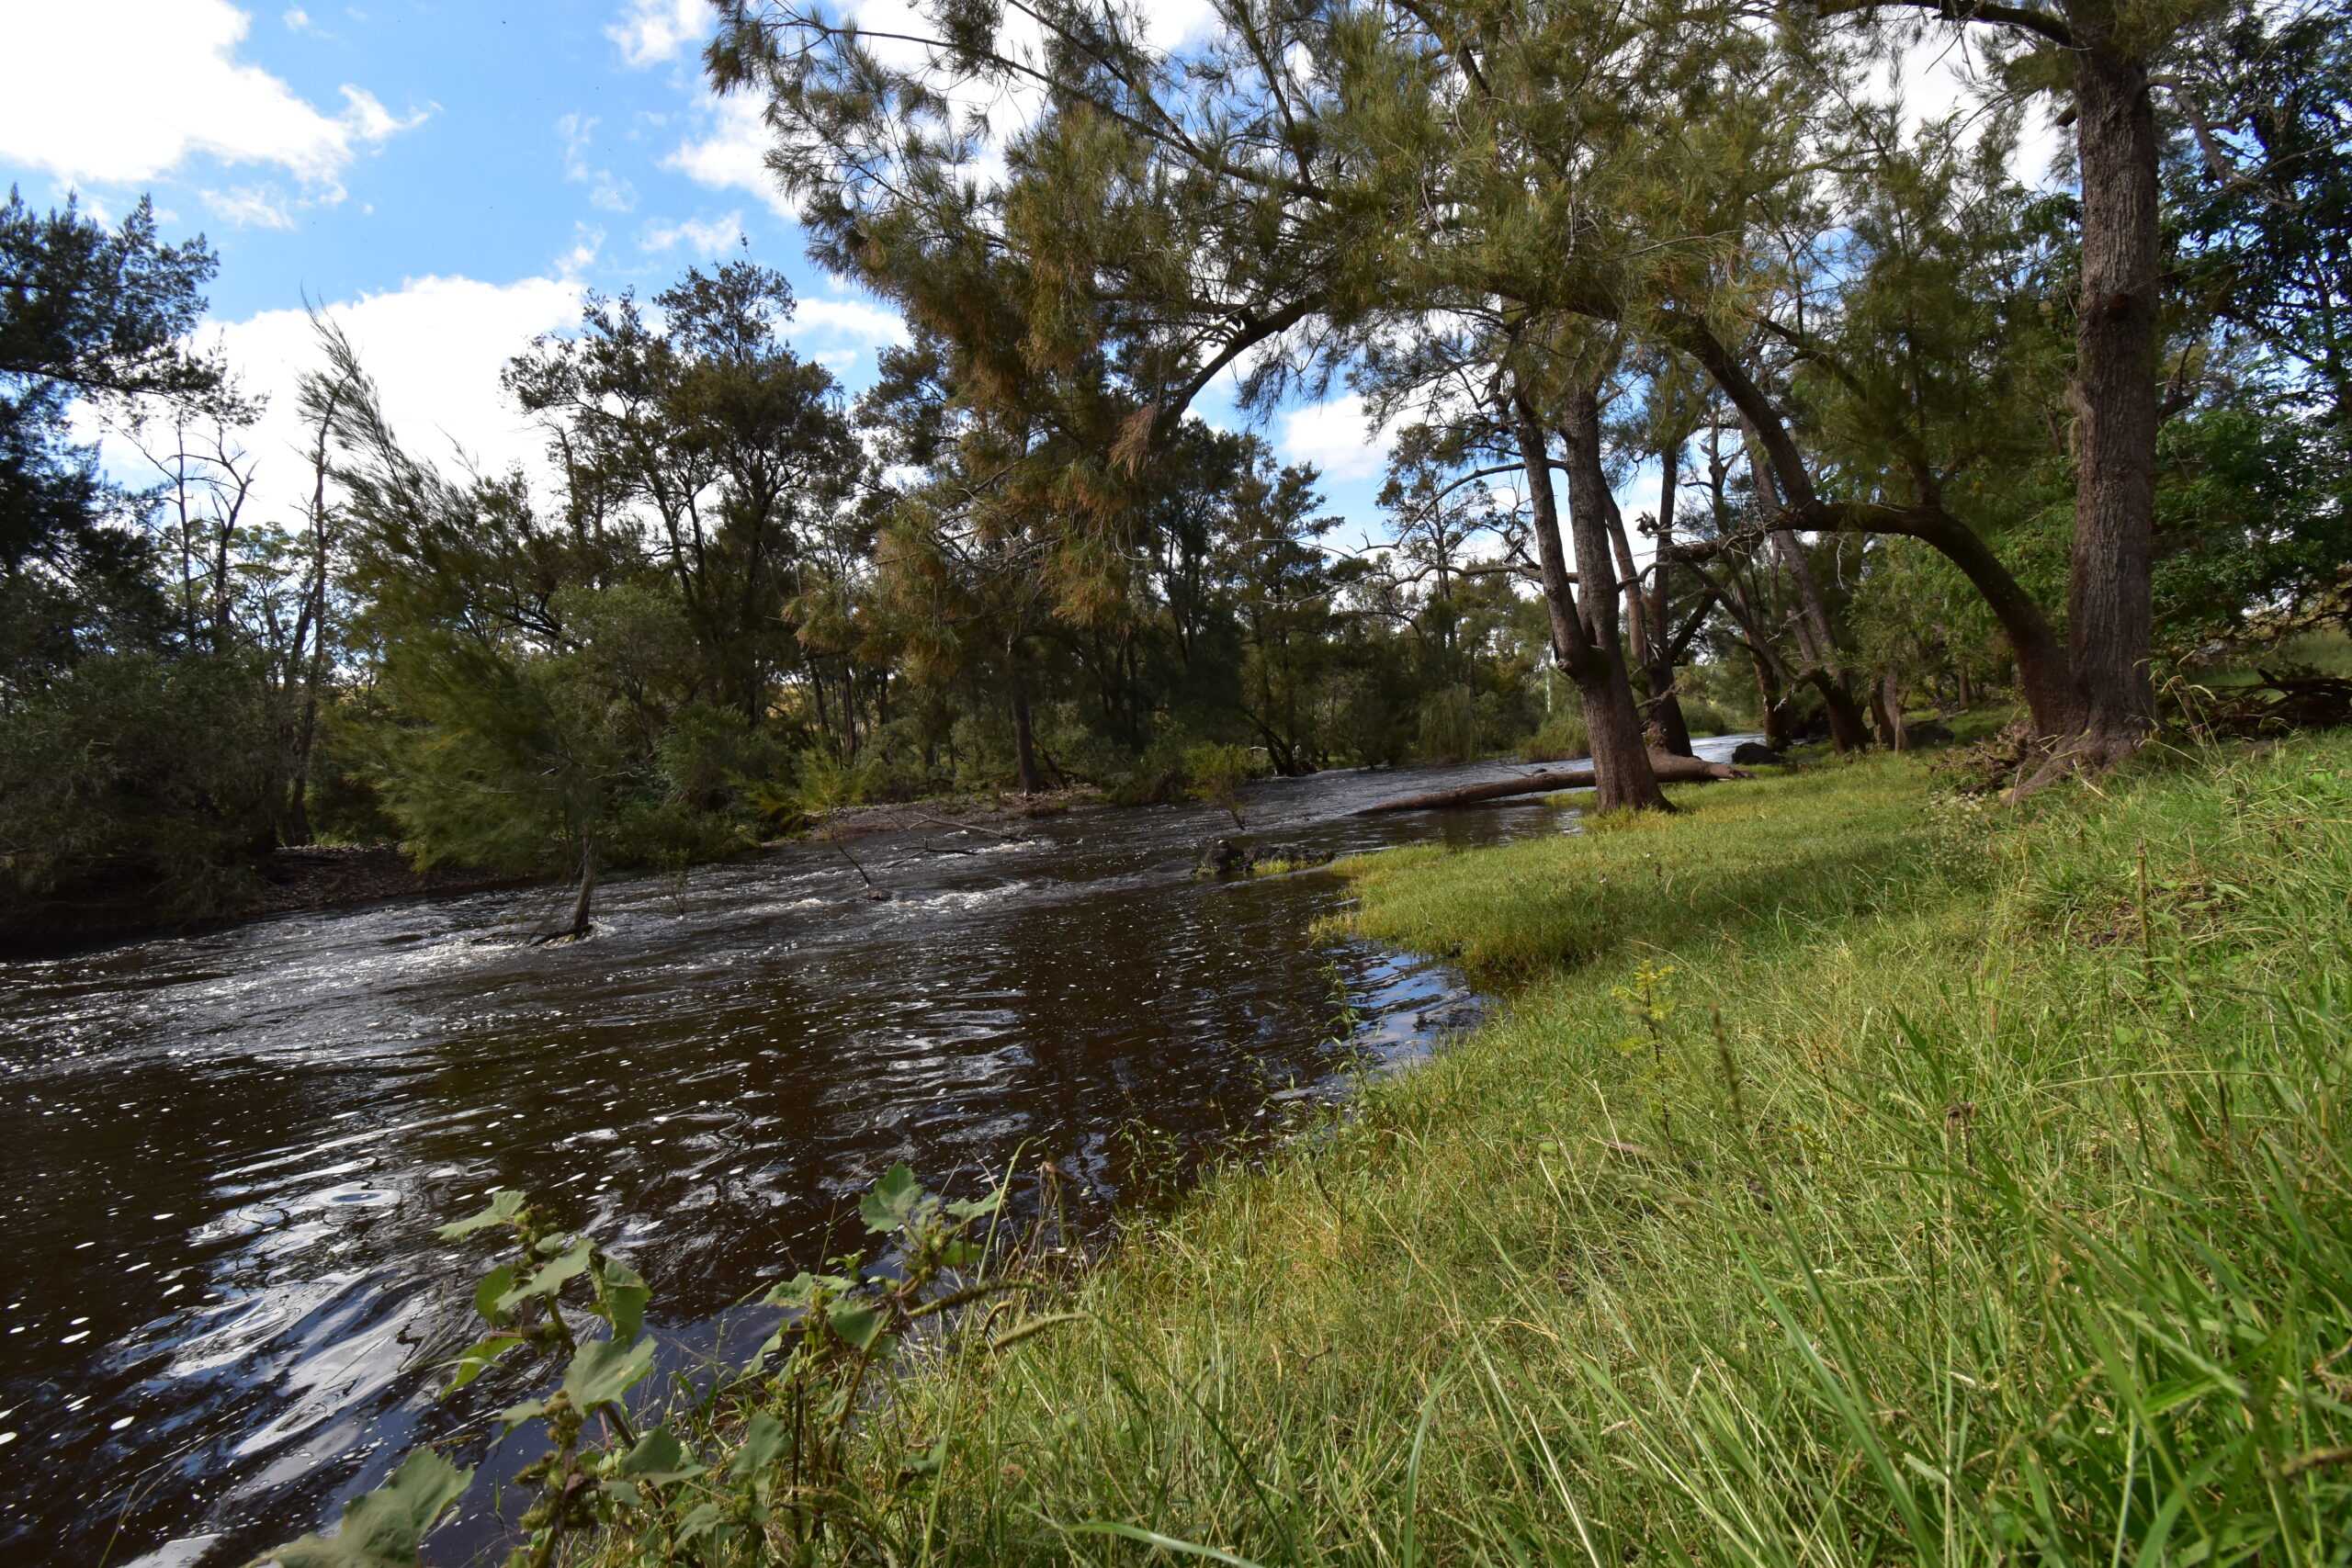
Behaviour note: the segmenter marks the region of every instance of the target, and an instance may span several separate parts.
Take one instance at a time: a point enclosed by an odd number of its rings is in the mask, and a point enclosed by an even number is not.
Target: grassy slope
[[[876,1467],[952,1434],[941,1480],[903,1493],[875,1521],[896,1556],[997,1562],[1144,1558],[1134,1540],[1080,1528],[1108,1521],[1259,1562],[2343,1561],[2352,1502],[2352,1231],[2346,994],[2352,987],[2352,741],[2339,739],[2174,768],[2019,818],[1930,804],[1918,765],[1893,759],[1681,795],[1682,816],[1464,855],[1408,850],[1351,864],[1365,934],[1462,959],[1514,998],[1486,1029],[1420,1069],[1370,1087],[1353,1116],[1261,1172],[1229,1172],[1079,1288],[1086,1322],[1030,1339],[982,1371],[946,1366],[907,1381],[869,1432]]]

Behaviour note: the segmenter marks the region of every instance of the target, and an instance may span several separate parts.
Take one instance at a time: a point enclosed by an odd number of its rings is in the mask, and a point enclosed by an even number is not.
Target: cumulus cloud
[[[642,69],[674,58],[687,44],[699,39],[711,14],[707,0],[631,0],[620,16],[605,32],[619,50],[627,65]]]
[[[1286,463],[1311,463],[1329,480],[1344,482],[1374,479],[1383,475],[1396,432],[1395,425],[1373,429],[1363,397],[1351,391],[1327,401],[1286,412],[1279,419],[1274,445],[1277,454]]]
[[[708,101],[701,131],[687,138],[662,161],[662,166],[683,174],[698,184],[717,189],[738,189],[757,197],[780,216],[792,220],[798,217],[763,161],[771,138],[761,118],[760,106],[751,97],[739,94]]]
[[[16,7],[8,22],[9,43],[25,68],[15,72],[0,101],[0,159],[46,171],[62,180],[131,183],[152,180],[198,153],[228,164],[275,165],[311,186],[330,186],[361,151],[423,122],[425,111],[395,116],[364,88],[345,85],[341,112],[328,112],[306,100],[271,73],[237,58],[252,19],[222,0],[115,0],[105,6],[52,4]],[[62,67],[77,59],[104,61],[104,91],[95,91],[87,74]]]
[[[569,278],[536,276],[500,285],[460,276],[434,276],[407,280],[401,288],[325,305],[322,310],[344,327],[379,389],[386,415],[412,451],[447,464],[461,453],[490,473],[518,464],[531,469],[541,458],[540,439],[500,391],[499,372],[533,337],[576,323],[582,300],[582,285]],[[313,329],[304,310],[287,308],[212,325],[200,335],[207,346],[219,346],[248,391],[267,396],[268,411],[243,440],[258,465],[250,517],[300,526],[308,501],[308,445],[296,404],[299,378],[320,363]],[[128,468],[136,461],[109,442],[108,457]]]
[[[870,301],[837,297],[797,299],[794,321],[786,328],[786,335],[807,357],[845,378],[859,361],[877,355],[882,347],[905,344],[911,340],[904,321],[895,310]]]
[[[669,222],[657,220],[647,225],[639,237],[639,248],[650,253],[663,254],[681,249],[698,256],[714,256],[733,249],[744,232],[741,210],[734,209],[710,220],[688,219]]]

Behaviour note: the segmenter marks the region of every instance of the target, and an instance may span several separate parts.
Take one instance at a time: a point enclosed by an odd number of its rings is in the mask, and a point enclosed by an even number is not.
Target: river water
[[[1412,1059],[1475,1014],[1476,1000],[1446,967],[1309,932],[1347,894],[1320,873],[1217,885],[1187,874],[1202,842],[1233,831],[1220,813],[1174,807],[1080,812],[1031,824],[1019,844],[945,827],[856,840],[848,850],[891,897],[876,902],[839,850],[817,845],[604,889],[593,942],[531,951],[513,936],[560,915],[562,894],[508,892],[302,916],[0,967],[0,1562],[172,1565],[228,1562],[335,1517],[417,1441],[456,1434],[521,1394],[494,1373],[442,1404],[435,1369],[466,1341],[477,1258],[432,1237],[498,1186],[522,1188],[632,1260],[655,1288],[650,1325],[678,1342],[709,1335],[724,1308],[855,1236],[854,1195],[901,1159],[933,1186],[974,1194],[990,1171],[1050,1165],[1079,1224],[1094,1228],[1146,1179],[1249,1136],[1289,1099],[1336,1093],[1353,1070]],[[1269,781],[1247,795],[1248,838],[1341,852],[1430,839],[1464,847],[1567,828],[1571,815],[1544,805],[1353,819],[1357,805],[1513,771],[1492,765]],[[497,1547],[503,1532],[480,1486],[427,1555],[461,1562]]]

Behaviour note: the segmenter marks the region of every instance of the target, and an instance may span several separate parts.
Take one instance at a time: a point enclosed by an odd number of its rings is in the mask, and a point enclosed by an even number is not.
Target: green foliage
[[[1464,954],[1512,993],[1485,1030],[1410,1073],[1368,1084],[1350,1111],[1272,1161],[1230,1168],[1077,1286],[1085,1322],[998,1363],[902,1384],[894,1414],[949,1439],[925,1512],[934,1557],[1001,1562],[1066,1562],[1076,1531],[1110,1522],[1176,1553],[1246,1562],[1623,1560],[1628,1553],[1765,1563],[2108,1562],[2119,1539],[2147,1561],[2327,1561],[2352,1505],[2341,1359],[2352,1292],[2352,1195],[2345,1179],[2346,957],[2352,957],[2352,744],[2334,739],[2143,770],[2108,791],[2017,817],[1927,798],[1917,767],[1896,759],[1677,794],[1682,814],[1465,854],[1408,849],[1353,863],[1364,933]]]
[[[1589,736],[1580,707],[1573,699],[1564,700],[1520,749],[1521,759],[1530,762],[1550,762],[1577,760],[1589,756]]]
[[[1434,693],[1423,700],[1418,712],[1415,755],[1420,761],[1460,762],[1476,759],[1482,749],[1476,697],[1467,687],[1454,686]]]
[[[1679,699],[1688,730],[1694,737],[1716,736],[1737,731],[1742,726],[1722,708],[1703,697],[1690,696]]]
[[[266,1558],[286,1568],[406,1568],[416,1562],[421,1542],[440,1516],[463,1496],[473,1472],[457,1468],[428,1448],[412,1451],[385,1485],[353,1501],[338,1531],[331,1537],[310,1536],[275,1550]]]
[[[875,1475],[851,1470],[853,1437],[871,1437],[864,1394],[873,1382],[890,1375],[901,1346],[920,1326],[985,1302],[993,1307],[970,1333],[978,1349],[1002,1348],[1069,1317],[999,1321],[1007,1303],[1031,1285],[1018,1275],[981,1276],[1001,1198],[951,1201],[923,1190],[905,1165],[894,1167],[864,1196],[859,1210],[870,1235],[888,1250],[888,1269],[871,1266],[862,1248],[773,1287],[762,1300],[784,1315],[750,1361],[655,1411],[630,1409],[632,1393],[653,1373],[655,1344],[641,1327],[651,1292],[635,1269],[585,1235],[553,1226],[516,1191],[497,1190],[483,1210],[438,1228],[445,1242],[503,1235],[511,1258],[481,1277],[473,1298],[490,1334],[455,1358],[446,1397],[510,1356],[563,1368],[556,1392],[501,1413],[502,1436],[537,1423],[549,1446],[515,1478],[536,1498],[520,1519],[526,1537],[508,1557],[514,1568],[546,1563],[573,1542],[592,1551],[639,1535],[701,1562],[754,1561],[775,1550],[802,1559],[864,1542],[879,1516],[920,1499],[937,1457]],[[259,1560],[315,1568],[408,1568],[434,1521],[463,1495],[470,1476],[426,1449],[412,1453],[386,1485],[353,1503],[336,1536],[303,1538]]]
[[[130,654],[93,654],[69,674],[0,714],[0,902],[23,908],[126,888],[149,889],[163,908],[180,916],[203,916],[232,906],[250,888],[252,848],[271,836],[273,808],[268,717],[248,672],[228,660]]]
[[[1244,825],[1240,806],[1241,787],[1260,772],[1255,758],[1248,749],[1227,744],[1204,743],[1188,746],[1182,753],[1183,773],[1191,797],[1228,812],[1238,828]]]

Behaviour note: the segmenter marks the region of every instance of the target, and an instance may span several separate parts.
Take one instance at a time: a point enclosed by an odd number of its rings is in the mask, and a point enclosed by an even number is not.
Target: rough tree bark
[[[2158,140],[2146,68],[2117,49],[2113,35],[2127,23],[2102,3],[2072,6],[2077,35],[2073,58],[2082,197],[2082,265],[2074,399],[2078,424],[2076,501],[2068,599],[2069,652],[2081,705],[2077,750],[2082,764],[2101,768],[2137,749],[2155,724],[2150,668],[2154,456],[2159,415],[2157,363],[2160,238],[2157,207]]]
[[[1567,441],[1566,468],[1578,579],[1571,582],[1553,491],[1546,429],[1523,385],[1514,382],[1510,392],[1514,430],[1528,477],[1532,522],[1556,661],[1579,690],[1596,774],[1599,809],[1672,809],[1654,776],[1619,639],[1618,592],[1604,507],[1611,498],[1600,459],[1598,392],[1591,387],[1574,388],[1566,396],[1561,426]]]

